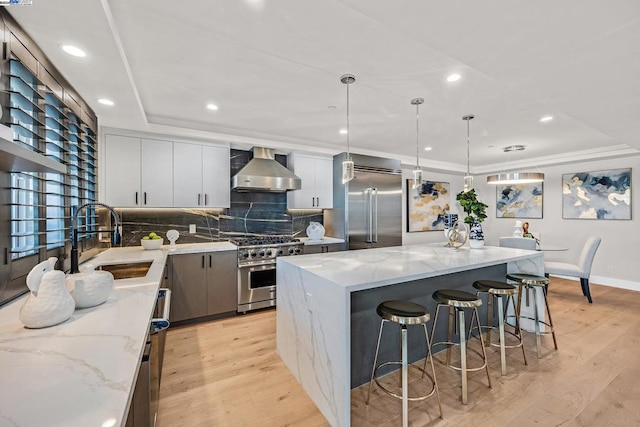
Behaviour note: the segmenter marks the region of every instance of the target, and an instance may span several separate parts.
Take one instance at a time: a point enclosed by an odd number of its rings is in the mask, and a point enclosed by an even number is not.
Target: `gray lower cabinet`
[[[304,254],[311,254],[332,252],[341,251],[345,250],[345,243],[334,243],[330,244],[322,244],[308,245],[304,245]]]
[[[176,255],[171,255],[172,273],[172,290],[171,321],[187,320],[205,316],[237,311],[237,253],[233,251],[217,252]]]

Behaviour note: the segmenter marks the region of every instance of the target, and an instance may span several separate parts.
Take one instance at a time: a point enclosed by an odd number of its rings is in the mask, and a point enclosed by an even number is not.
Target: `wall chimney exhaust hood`
[[[301,179],[288,169],[276,161],[273,150],[261,147],[253,147],[253,159],[236,174],[231,180],[231,188],[236,191],[244,192],[251,191],[278,192],[284,192],[290,190],[296,190],[301,188]]]
[[[66,174],[67,170],[66,166],[36,152],[30,150],[12,142],[13,132],[9,127],[0,125],[0,170],[7,172],[37,172],[60,173]]]

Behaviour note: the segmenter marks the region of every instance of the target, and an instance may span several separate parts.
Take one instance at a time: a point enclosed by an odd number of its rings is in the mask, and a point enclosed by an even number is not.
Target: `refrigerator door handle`
[[[366,243],[371,243],[372,241],[372,203],[372,188],[368,188],[364,191],[367,197],[366,210],[367,222],[366,226],[367,232],[367,236]]]
[[[372,189],[373,201],[373,214],[372,212],[373,219],[372,226],[372,230],[374,234],[373,239],[373,243],[378,243],[378,191],[377,187]]]

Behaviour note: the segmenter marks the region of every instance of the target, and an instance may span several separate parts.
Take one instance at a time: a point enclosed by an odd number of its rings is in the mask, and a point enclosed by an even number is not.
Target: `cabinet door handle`
[[[319,207],[319,199],[320,198],[316,197],[316,207]]]
[[[148,204],[147,203],[147,193],[145,192],[143,193],[144,197],[144,205]]]
[[[209,268],[212,268],[212,257],[213,256],[209,255]]]
[[[208,197],[206,193],[204,195],[204,204],[205,206],[208,205],[208,199],[207,201]]]
[[[202,194],[198,193],[197,200],[197,205],[200,206],[201,204],[201,195]]]
[[[316,198],[312,197],[312,207],[316,206],[315,205],[315,199]]]
[[[206,256],[202,255],[202,268],[205,268],[205,257]]]
[[[138,193],[136,190],[135,195],[135,204],[137,207],[138,203]]]

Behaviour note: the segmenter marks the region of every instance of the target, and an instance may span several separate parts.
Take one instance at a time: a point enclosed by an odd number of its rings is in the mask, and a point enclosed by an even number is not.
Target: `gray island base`
[[[369,381],[380,320],[375,311],[380,302],[392,299],[410,300],[425,306],[435,315],[435,303],[430,296],[436,289],[458,289],[473,292],[472,282],[479,279],[504,280],[505,273],[520,272],[543,275],[543,255],[539,252],[508,248],[488,247],[478,250],[466,248],[454,251],[447,248],[425,245],[406,246],[277,258],[277,350],[279,355],[332,426],[350,426],[350,389]],[[409,329],[410,360],[415,361],[425,356],[423,334]],[[385,331],[385,347],[381,347],[381,360],[398,359],[398,340],[393,338],[391,328]],[[436,333],[436,341],[445,334],[444,327]],[[544,307],[541,303],[538,310],[543,314]]]

